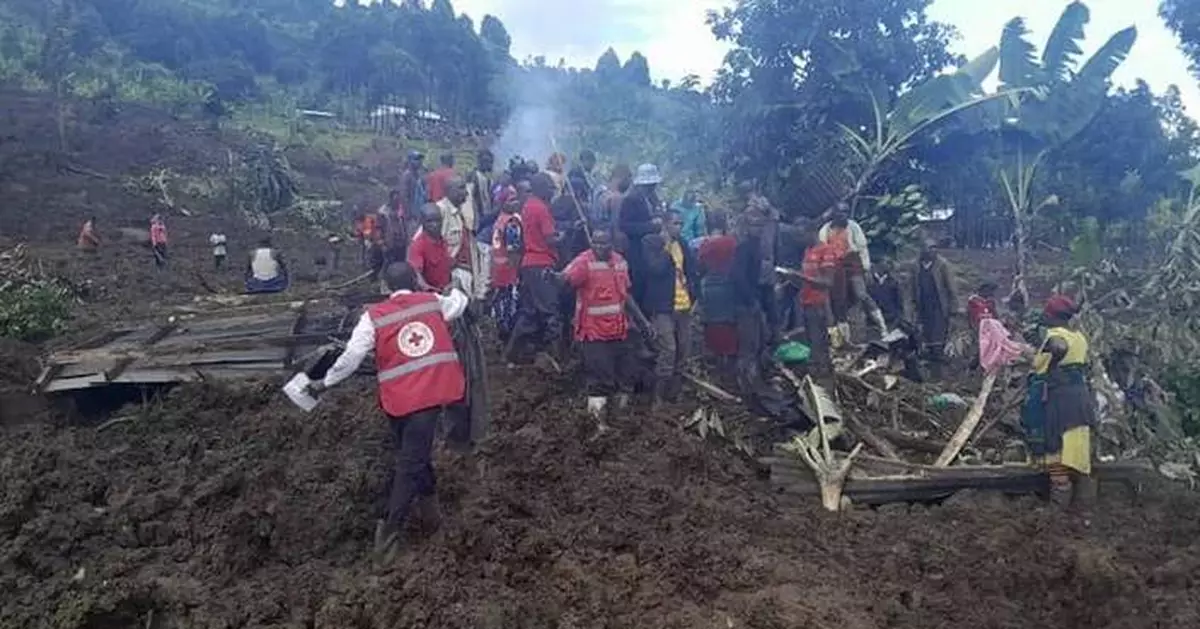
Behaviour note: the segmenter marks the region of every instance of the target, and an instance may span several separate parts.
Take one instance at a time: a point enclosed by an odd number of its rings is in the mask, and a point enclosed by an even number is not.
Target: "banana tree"
[[[1013,214],[1017,249],[1017,273],[1023,276],[1028,265],[1030,227],[1034,215],[1050,201],[1035,202],[1034,183],[1048,155],[1080,132],[1092,121],[1104,104],[1112,75],[1128,55],[1137,37],[1136,28],[1130,27],[1116,33],[1080,67],[1077,62],[1090,12],[1082,2],[1072,2],[1064,10],[1046,43],[1040,61],[1036,57],[1036,47],[1027,40],[1028,31],[1022,18],[1015,18],[1006,24],[999,45],[1000,89],[1010,94],[989,113],[989,124],[999,132],[1003,149],[997,168],[997,174]]]
[[[873,182],[884,165],[911,147],[916,138],[934,126],[960,113],[983,104],[1012,96],[1007,90],[985,95],[982,83],[995,70],[1000,58],[999,47],[993,47],[950,73],[937,76],[900,94],[889,111],[878,90],[869,88],[865,90],[870,100],[872,116],[869,126],[855,129],[843,124],[839,125],[846,143],[852,150],[859,163],[853,186],[843,199],[853,204]]]

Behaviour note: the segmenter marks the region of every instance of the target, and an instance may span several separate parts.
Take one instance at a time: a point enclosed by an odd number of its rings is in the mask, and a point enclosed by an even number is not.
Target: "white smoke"
[[[544,168],[546,160],[554,151],[554,140],[559,144],[559,150],[563,150],[561,143],[563,116],[558,112],[559,87],[548,71],[512,66],[506,73],[506,86],[511,114],[501,128],[500,134],[492,149],[498,164],[505,164],[512,157],[518,155],[527,160],[533,159]]]

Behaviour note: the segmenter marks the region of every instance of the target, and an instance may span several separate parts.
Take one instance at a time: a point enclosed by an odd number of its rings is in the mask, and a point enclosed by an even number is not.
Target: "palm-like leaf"
[[[999,51],[1000,80],[1001,84],[1008,87],[1027,88],[1038,84],[1042,72],[1036,60],[1036,47],[1025,38],[1029,32],[1023,19],[1018,17],[1013,19],[1006,24],[1002,33]]]
[[[953,73],[941,75],[912,88],[900,96],[888,118],[891,134],[896,137],[905,136],[943,116],[948,111],[965,105],[979,98],[983,91],[982,82],[995,69],[1000,57],[999,49],[994,47],[965,64]]]
[[[1088,60],[1079,71],[1075,81],[1089,91],[1107,92],[1108,83],[1116,69],[1128,56],[1137,39],[1137,27],[1130,27],[1116,33],[1095,53]]]
[[[1046,44],[1042,57],[1043,80],[1049,83],[1068,81],[1076,59],[1082,52],[1079,42],[1084,38],[1084,28],[1090,19],[1090,12],[1082,2],[1075,1],[1066,7],[1057,22]]]

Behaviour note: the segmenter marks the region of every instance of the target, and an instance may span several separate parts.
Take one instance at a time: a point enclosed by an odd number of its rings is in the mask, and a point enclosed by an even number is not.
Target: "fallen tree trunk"
[[[965,418],[935,462],[935,467],[944,467],[950,464],[958,455],[972,434],[982,418],[983,412],[995,383],[997,376],[995,372],[987,374],[982,384],[981,388]]]
[[[941,453],[945,448],[947,444],[945,441],[920,437],[908,434],[898,430],[885,428],[879,430],[880,435],[899,447],[907,450],[936,455]]]

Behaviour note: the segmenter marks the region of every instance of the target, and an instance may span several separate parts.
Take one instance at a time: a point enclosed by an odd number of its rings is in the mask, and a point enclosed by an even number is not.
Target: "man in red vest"
[[[377,523],[374,543],[376,552],[385,560],[393,557],[400,547],[402,527],[414,502],[420,519],[428,529],[436,529],[440,522],[432,463],[432,448],[442,408],[464,401],[466,379],[447,322],[460,317],[467,308],[469,297],[456,286],[448,289],[445,295],[417,291],[417,276],[410,264],[392,263],[384,272],[385,281],[392,292],[389,299],[369,307],[358,321],[344,350],[323,379],[309,385],[310,393],[316,395],[353,375],[370,351],[375,353],[380,406],[388,417],[396,446],[395,461],[389,484],[386,516]]]
[[[605,413],[609,397],[615,396],[618,409],[627,405],[635,379],[636,357],[628,342],[629,321],[625,310],[631,287],[628,265],[624,258],[614,251],[611,234],[605,230],[593,231],[591,248],[581,253],[558,275],[577,292],[573,338],[580,344],[587,391],[587,409],[597,423],[600,431],[606,431]]]

